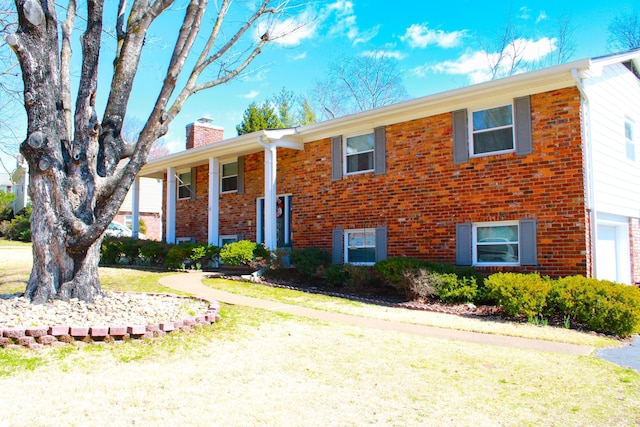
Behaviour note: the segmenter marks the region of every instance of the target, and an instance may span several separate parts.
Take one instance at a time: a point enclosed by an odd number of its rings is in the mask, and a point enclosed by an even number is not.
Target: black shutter
[[[387,259],[388,254],[387,253],[387,245],[388,235],[386,226],[376,227],[376,232],[375,237],[376,241],[375,256],[375,262],[378,262]]]
[[[244,194],[245,189],[244,180],[244,162],[245,158],[244,156],[240,156],[237,160],[237,194]]]
[[[343,264],[344,262],[343,252],[344,244],[344,232],[342,228],[337,228],[332,231],[332,264]]]
[[[529,95],[524,97],[516,98],[514,99],[515,135],[515,144],[516,154],[520,155],[531,154],[533,151],[531,115],[530,99]]]
[[[191,174],[190,193],[190,200],[195,202],[196,198],[196,184],[197,180],[196,179],[196,168],[194,167],[195,168],[191,168]]]
[[[452,114],[453,128],[454,152],[454,163],[458,164],[467,162],[469,158],[468,130],[467,123],[467,109],[454,111]]]
[[[472,240],[472,223],[458,223],[456,226],[456,265],[466,265],[464,266],[472,265],[473,261]]]
[[[342,179],[343,172],[342,157],[342,136],[336,136],[332,138],[332,180],[335,181]]]
[[[375,175],[380,175],[386,173],[386,126],[374,128],[374,166],[375,170],[374,171]]]
[[[521,220],[519,224],[520,242],[520,265],[537,265],[537,221],[533,219],[527,219],[525,220]]]

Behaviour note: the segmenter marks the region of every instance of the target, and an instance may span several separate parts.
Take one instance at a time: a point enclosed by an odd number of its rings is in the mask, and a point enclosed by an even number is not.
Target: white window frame
[[[345,264],[359,265],[366,266],[371,266],[375,265],[376,241],[376,228],[362,228],[360,229],[350,229],[344,231],[344,252],[343,250]],[[373,248],[374,252],[374,258],[372,262],[353,262],[349,260],[349,235],[358,233],[371,233],[373,236],[373,246],[359,246],[356,248]]]
[[[225,194],[234,193],[238,191],[238,181],[239,175],[238,166],[238,160],[236,159],[232,161],[221,162],[220,167],[220,193]],[[231,178],[236,176],[236,188],[232,190],[223,191],[223,180],[226,178]],[[236,162],[236,169],[237,171],[235,175],[224,176],[224,166],[227,165],[232,164]]]
[[[131,214],[126,214],[128,215],[124,215],[124,226],[132,230],[133,228],[133,215]]]
[[[516,151],[515,122],[515,108],[512,100],[507,102],[487,105],[478,106],[478,108],[472,108],[468,109],[468,115],[469,149],[470,157],[480,157],[496,155],[514,152]],[[478,153],[475,152],[474,138],[476,134],[491,132],[511,128],[512,134],[512,148],[508,149]],[[474,122],[473,117],[474,113],[495,109],[505,107],[511,107],[511,124],[478,131],[474,131]]]
[[[636,138],[635,136],[636,130],[636,126],[635,121],[628,117],[625,117],[624,126],[625,152],[626,159],[632,162],[635,162],[637,158]],[[627,128],[629,127],[631,131],[631,135],[628,135]]]
[[[520,222],[517,220],[512,221],[505,221],[487,222],[473,223],[472,239],[473,257],[473,266],[520,266],[521,254]],[[497,227],[502,226],[517,226],[517,242],[511,241],[504,243],[506,244],[517,244],[518,252],[517,261],[513,262],[501,262],[497,261],[489,262],[478,262],[478,245],[483,243],[478,242],[478,228]],[[488,244],[494,243],[496,242],[490,242]]]
[[[194,190],[193,185],[193,179],[192,172],[189,168],[189,170],[185,170],[176,172],[176,183],[177,187],[176,192],[176,196],[177,200],[191,200],[191,195]],[[188,197],[180,197],[180,188],[188,188]],[[181,176],[186,174],[190,174],[189,185],[185,184],[181,178]]]
[[[221,248],[225,245],[222,243],[226,240],[234,240],[230,243],[234,243],[239,241],[239,236],[236,234],[232,235],[223,235],[219,236],[219,247]],[[229,243],[228,241],[227,245]]]
[[[343,174],[344,176],[361,174],[375,172],[375,132],[372,130],[371,132],[367,132],[347,135],[343,136]],[[355,154],[347,155],[347,147],[348,139],[357,137],[362,136],[368,136],[372,136],[373,146],[371,150],[362,151]],[[372,153],[372,168],[368,169],[351,172],[348,171],[348,158],[352,156],[366,153]]]

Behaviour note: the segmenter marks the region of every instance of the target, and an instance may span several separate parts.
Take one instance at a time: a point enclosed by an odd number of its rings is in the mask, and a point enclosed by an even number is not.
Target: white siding
[[[162,209],[163,187],[162,180],[160,180],[149,178],[140,178],[140,198],[139,211],[146,213],[161,213]],[[126,212],[131,212],[132,208],[131,191],[128,192],[119,211]]]
[[[633,162],[627,159],[625,148],[625,118],[630,118],[636,123],[636,148],[640,143],[638,139],[640,132],[640,81],[622,63],[604,67],[601,75],[592,77],[585,81],[585,88],[590,104],[591,126],[591,138],[593,150],[593,174],[594,206],[596,211],[636,218],[640,217],[640,151]]]

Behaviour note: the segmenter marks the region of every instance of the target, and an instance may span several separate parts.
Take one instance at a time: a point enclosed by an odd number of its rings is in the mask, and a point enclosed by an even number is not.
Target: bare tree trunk
[[[252,28],[265,16],[275,15],[286,8],[287,0],[281,0],[280,7],[270,7],[271,0],[260,0],[246,22],[240,24],[227,40],[218,45],[222,24],[232,1],[221,0],[213,27],[184,85],[170,104],[179,77],[197,39],[209,0],[189,0],[171,59],[156,101],[136,141],[129,143],[122,137],[122,127],[149,27],[160,14],[172,5],[174,0],[137,1],[127,9],[126,0],[120,0],[116,19],[117,43],[110,91],[102,121],[98,118],[95,106],[98,93],[98,65],[102,44],[104,0],[85,0],[82,21],[87,25],[80,39],[82,60],[73,115],[70,92],[71,37],[77,12],[76,0],[69,0],[66,10],[67,17],[61,24],[56,15],[57,3],[53,0],[15,0],[19,20],[17,31],[5,38],[19,59],[24,85],[24,98],[28,121],[27,136],[20,149],[29,166],[30,190],[33,207],[31,218],[34,264],[25,295],[35,303],[43,303],[51,299],[67,300],[73,297],[90,302],[101,292],[98,276],[98,264],[103,233],[117,212],[140,168],[145,164],[154,141],[166,134],[168,126],[190,95],[233,79],[249,65],[270,39],[268,31],[248,49],[243,48],[240,56],[230,50],[243,37],[250,37]],[[197,80],[206,69],[215,64],[221,68],[215,79],[202,82]]]
[[[68,300],[73,297],[90,302],[101,292],[98,277],[98,265],[100,254],[101,238],[97,240],[87,248],[76,247],[72,248],[67,247],[67,234],[59,219],[56,209],[51,203],[39,203],[33,205],[33,211],[31,217],[31,228],[33,247],[34,265],[24,295],[34,303],[44,303],[52,299]],[[41,200],[52,191],[50,184],[40,175],[36,173],[31,173],[31,197]]]

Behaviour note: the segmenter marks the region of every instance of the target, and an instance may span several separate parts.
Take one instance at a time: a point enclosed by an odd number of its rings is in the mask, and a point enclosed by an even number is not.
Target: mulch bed
[[[408,300],[397,293],[394,288],[380,286],[362,291],[340,288],[330,287],[325,279],[320,277],[314,277],[310,279],[302,279],[292,271],[287,274],[281,274],[275,277],[252,277],[250,281],[268,286],[290,289],[299,291],[343,298],[351,300],[386,306],[458,315],[468,317],[483,318],[487,320],[498,321],[515,320],[505,315],[501,307],[490,305],[479,305],[464,303],[456,304],[440,302],[436,299],[430,299]],[[247,281],[247,276],[237,271],[219,271],[220,276],[232,280]]]

